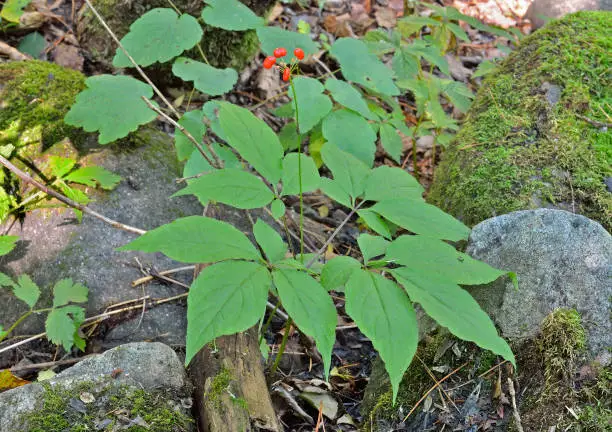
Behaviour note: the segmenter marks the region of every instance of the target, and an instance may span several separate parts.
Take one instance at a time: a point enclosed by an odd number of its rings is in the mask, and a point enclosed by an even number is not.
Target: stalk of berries
[[[292,71],[296,65],[295,58],[298,60],[303,60],[305,56],[304,50],[300,48],[296,48],[293,53],[295,57],[292,60],[290,64],[285,63],[283,62],[278,65],[279,70],[282,71],[282,79],[286,82],[290,80]],[[277,60],[286,56],[288,51],[283,47],[279,47],[273,50],[273,56],[266,57],[263,63],[263,67],[266,69],[270,69],[276,64]]]

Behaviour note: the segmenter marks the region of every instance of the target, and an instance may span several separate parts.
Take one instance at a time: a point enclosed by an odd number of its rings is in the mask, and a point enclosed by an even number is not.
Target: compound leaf
[[[302,193],[309,192],[319,189],[320,181],[320,176],[314,161],[311,157],[303,154],[293,153],[288,153],[283,160],[282,187],[282,195],[294,195],[299,193],[299,170],[298,168],[299,160],[301,160],[301,167]]]
[[[75,160],[71,158],[66,158],[58,156],[49,156],[49,166],[52,172],[56,177],[60,178],[64,177],[67,173],[71,171],[76,164]]]
[[[65,177],[65,180],[72,182],[94,187],[99,184],[102,189],[110,190],[117,186],[117,185],[121,179],[121,177],[99,166],[89,166],[85,167],[79,168]]]
[[[323,120],[322,129],[322,133],[326,140],[335,144],[342,150],[356,157],[369,167],[373,166],[374,157],[376,149],[376,134],[365,118],[352,111],[342,109],[331,113]]]
[[[254,235],[257,242],[270,262],[274,263],[284,259],[288,249],[287,245],[276,231],[261,219],[258,219],[253,228]]]
[[[177,192],[172,196],[181,196],[191,194],[196,195],[204,206],[209,200],[220,202],[241,209],[250,209],[264,207],[274,199],[274,195],[270,189],[257,177],[249,173],[239,169],[235,169],[228,168],[213,171],[191,181],[187,187]]]
[[[233,226],[225,222],[201,216],[192,216],[177,219],[170,223],[150,231],[124,246],[118,249],[122,251],[137,250],[150,253],[155,252],[161,252],[174,260],[190,263],[206,263],[231,259],[239,259],[256,260],[260,258],[258,251],[245,235]]]
[[[193,357],[203,346],[217,337],[232,334],[246,330],[254,325],[264,313],[267,299],[267,292],[271,285],[271,275],[265,267],[257,263],[241,261],[229,261],[212,265],[203,269],[191,286],[188,297],[187,322],[186,365],[190,362]]]
[[[393,71],[385,66],[375,55],[370,53],[365,43],[359,39],[349,38],[341,38],[332,45],[330,52],[339,61],[343,75],[346,80],[355,82],[376,92],[391,96],[395,96],[399,94],[399,90],[395,85],[393,81]]]
[[[298,76],[293,81],[296,94],[297,102],[299,106],[299,130],[300,134],[304,134],[308,132],[322,120],[332,109],[332,103],[327,95],[322,94],[325,87],[317,80],[313,78]]]
[[[396,279],[405,289],[412,301],[419,303],[427,313],[441,325],[448,328],[454,335],[464,340],[472,341],[481,347],[500,355],[515,364],[515,358],[508,344],[499,336],[493,323],[489,317],[481,308],[471,295],[456,284],[448,280],[438,278],[424,272],[404,267],[390,271]]]
[[[85,83],[88,88],[77,95],[76,101],[64,118],[65,122],[70,125],[81,127],[88,132],[100,131],[99,144],[106,144],[126,136],[131,132],[136,130],[140,125],[145,124],[155,119],[157,114],[147,106],[142,97],[152,98],[153,92],[152,87],[128,76],[97,75],[86,79]]]
[[[331,298],[322,286],[306,273],[297,270],[287,269],[277,269],[272,272],[273,280],[285,309],[302,332],[314,338],[317,347],[323,358],[325,375],[327,378],[331,363],[331,354],[335,339],[335,329],[337,322],[337,313]]]
[[[389,375],[392,386],[394,403],[404,373],[410,364],[416,352],[418,341],[418,325],[413,307],[405,292],[395,283],[378,274],[362,270],[356,270],[351,275],[346,285],[345,291],[346,299],[346,311],[353,319],[363,333],[370,339],[382,358]]]
[[[378,213],[393,223],[414,233],[430,237],[455,241],[466,239],[469,235],[470,229],[458,220],[434,206],[426,203],[422,200],[409,199],[402,198],[382,201],[371,207],[371,210]]]
[[[144,14],[131,25],[129,33],[122,38],[121,43],[139,66],[148,66],[156,62],[166,62],[179,55],[184,51],[193,47],[200,41],[203,35],[202,29],[195,18],[187,14],[179,16],[173,9],[165,8],[155,8]],[[132,67],[133,65],[129,59],[119,47],[113,59],[113,66],[118,67]]]
[[[277,135],[264,121],[258,118],[247,109],[226,102],[220,103],[219,116],[220,125],[223,130],[226,141],[232,147],[264,177],[270,182],[274,184],[280,179],[282,170],[281,166],[284,152]]]
[[[175,61],[172,67],[173,74],[186,81],[190,81],[194,82],[194,87],[204,93],[213,96],[221,95],[231,90],[238,80],[238,73],[232,68],[219,69],[203,63],[184,57],[178,57]]]
[[[258,28],[264,26],[264,19],[259,17],[244,4],[237,0],[204,0],[208,5],[202,11],[201,16],[205,23],[211,26],[233,31],[241,31]]]
[[[53,291],[53,306],[54,308],[65,305],[71,302],[79,303],[86,302],[88,298],[88,288],[79,283],[74,284],[71,278],[59,280],[55,285]]]

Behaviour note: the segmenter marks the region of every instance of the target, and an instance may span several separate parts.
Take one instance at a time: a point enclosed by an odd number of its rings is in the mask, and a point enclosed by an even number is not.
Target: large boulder
[[[560,18],[570,13],[586,10],[602,10],[607,11],[612,10],[612,1],[608,0],[534,0],[529,7],[524,17],[529,18],[534,28],[539,28],[546,24],[546,19],[553,19]]]
[[[172,349],[162,343],[134,343],[120,346],[101,355],[88,358],[48,380],[30,384],[0,393],[0,432],[24,432],[29,431],[60,432],[68,430],[145,430],[155,432],[182,432],[196,430],[190,414],[191,402],[191,389],[181,362]]]
[[[468,254],[497,268],[515,272],[519,280],[519,290],[515,289],[510,281],[502,278],[487,285],[470,288],[470,292],[498,325],[503,336],[512,340],[532,338],[538,334],[542,320],[553,311],[560,308],[574,308],[581,314],[587,333],[588,347],[593,357],[598,357],[602,363],[610,363],[609,349],[612,345],[612,323],[609,319],[612,295],[612,236],[599,224],[582,216],[559,210],[538,209],[515,212],[487,220],[479,224],[472,230],[467,249]]]
[[[204,33],[201,44],[208,61],[215,67],[232,67],[240,71],[246,65],[259,50],[259,42],[254,31],[232,32],[203,25]],[[115,0],[102,0],[94,3],[96,8],[116,35],[121,38],[127,34],[132,23],[145,13],[154,8],[170,8],[168,0],[137,0],[133,1]],[[116,50],[116,45],[106,31],[85,4],[80,13],[80,17],[77,29],[77,33],[80,44],[90,52],[94,60],[110,66]],[[200,0],[176,0],[172,2],[184,13],[188,13],[198,18],[205,4]],[[240,0],[259,16],[263,16],[276,0]],[[198,52],[194,50],[193,57],[200,60]]]
[[[612,194],[609,188],[612,176],[612,133],[603,125],[609,121],[612,86],[610,70],[610,52],[612,48],[612,14],[605,12],[579,12],[553,22],[523,40],[518,48],[484,82],[464,123],[455,140],[444,154],[428,198],[431,202],[469,225],[474,225],[493,216],[530,208],[554,207],[582,214],[601,223],[609,231],[612,227]]]

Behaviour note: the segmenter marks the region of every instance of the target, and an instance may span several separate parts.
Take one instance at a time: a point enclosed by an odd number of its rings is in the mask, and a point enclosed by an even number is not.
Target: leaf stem
[[[281,340],[281,345],[275,359],[270,371],[272,376],[276,372],[282,356],[286,347],[287,342],[289,335],[291,327],[293,323],[292,319],[289,317],[286,323],[282,341]]]
[[[33,313],[33,311],[31,310],[25,313],[13,323],[13,325],[6,330],[4,335],[0,337],[0,342],[2,342],[16,327]]]
[[[290,84],[293,96],[295,107],[295,115],[298,150],[298,172],[299,194],[299,202],[300,216],[299,220],[300,236],[300,260],[303,264],[304,254],[304,217],[303,194],[302,176],[301,141],[302,143],[299,127],[299,112],[297,96],[293,79],[290,74]]]

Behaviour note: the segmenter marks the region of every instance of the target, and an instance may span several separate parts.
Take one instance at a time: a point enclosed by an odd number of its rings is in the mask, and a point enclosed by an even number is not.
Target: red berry
[[[300,60],[304,59],[305,54],[303,50],[304,49],[298,48],[297,47],[294,51],[294,55]]]
[[[280,48],[276,48],[273,53],[276,58],[280,58],[285,56],[287,55],[287,51],[285,48],[279,47]]]
[[[263,63],[263,67],[266,69],[269,69],[273,67],[273,66],[276,62],[276,58],[273,56],[267,56]]]
[[[290,67],[289,69],[288,67],[284,69],[282,78],[284,82],[285,81],[289,81],[291,73]]]

